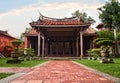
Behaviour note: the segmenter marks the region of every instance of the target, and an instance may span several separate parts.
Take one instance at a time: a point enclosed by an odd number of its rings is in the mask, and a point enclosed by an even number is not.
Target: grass
[[[0,73],[0,79],[7,77],[14,74],[15,73]]]
[[[92,60],[82,59],[84,60],[74,60],[77,62],[87,66],[95,69],[103,72],[111,75],[116,77],[120,78],[120,58],[114,58],[114,63],[110,63],[104,64],[100,63],[97,59],[96,61]]]
[[[42,60],[44,59],[38,60],[33,60],[27,61],[27,60],[20,62],[22,63],[14,64],[8,64],[5,62],[9,59],[7,58],[2,59],[4,58],[0,58],[0,67],[32,67],[39,64],[46,62],[48,60]]]

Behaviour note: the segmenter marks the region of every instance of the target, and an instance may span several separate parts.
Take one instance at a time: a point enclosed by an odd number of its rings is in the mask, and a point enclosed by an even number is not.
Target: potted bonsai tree
[[[90,49],[87,51],[89,55],[89,59],[96,60],[98,56],[99,58],[100,54],[100,50],[102,49],[96,48],[92,49]]]
[[[34,55],[34,49],[30,48],[27,48],[25,49],[26,53],[26,60],[31,60],[31,57],[35,56]]]
[[[11,56],[13,59],[11,63],[19,63],[20,61],[19,59],[18,61],[19,53],[19,47],[22,43],[22,41],[20,40],[12,40],[11,42],[14,47],[15,47],[11,53]]]
[[[110,46],[112,44],[112,40],[111,40],[107,38],[98,38],[94,40],[95,43],[101,47],[101,52],[100,50],[101,58],[100,62],[102,63],[106,63],[113,62],[113,59],[109,59],[109,54],[110,50],[109,52]]]

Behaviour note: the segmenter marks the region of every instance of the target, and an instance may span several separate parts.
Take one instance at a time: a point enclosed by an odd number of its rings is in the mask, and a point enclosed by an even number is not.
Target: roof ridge
[[[66,18],[68,17],[62,18],[53,18],[45,16],[44,17],[41,13],[38,21],[42,21],[46,20],[51,21],[66,21],[64,22],[69,21],[75,21],[75,20],[79,21],[80,20],[79,17],[72,17]]]
[[[12,38],[15,38],[9,34],[8,31],[6,31],[0,30],[0,33],[3,35],[8,36]]]

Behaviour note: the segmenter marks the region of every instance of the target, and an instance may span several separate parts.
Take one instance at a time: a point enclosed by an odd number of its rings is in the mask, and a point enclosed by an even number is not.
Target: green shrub
[[[25,50],[26,60],[31,60],[31,56],[32,58],[35,54],[34,53],[34,49],[30,48],[26,48]]]
[[[98,38],[93,41],[93,42],[100,46],[104,45],[105,46],[111,45],[112,44],[112,40],[111,40],[107,38]]]
[[[100,53],[101,49],[99,48],[95,48],[87,50],[88,55],[91,57],[96,57],[100,56]]]
[[[19,48],[19,50],[20,56],[24,56],[24,48]]]
[[[34,49],[30,48],[26,48],[25,51],[26,51],[26,55],[29,56],[33,57],[34,55]]]
[[[22,45],[22,41],[20,40],[12,40],[11,42],[17,49],[20,45],[21,43]]]
[[[118,32],[117,37],[118,40],[120,40],[120,32]]]
[[[113,31],[103,30],[99,31],[97,33],[97,38],[106,38],[112,40],[114,40],[114,35]]]

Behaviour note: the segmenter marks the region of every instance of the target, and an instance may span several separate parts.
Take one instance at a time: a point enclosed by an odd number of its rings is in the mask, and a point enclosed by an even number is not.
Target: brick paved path
[[[70,61],[50,61],[49,63],[45,64],[42,66],[37,68],[22,76],[10,82],[11,83],[112,83],[112,82],[92,72]]]

